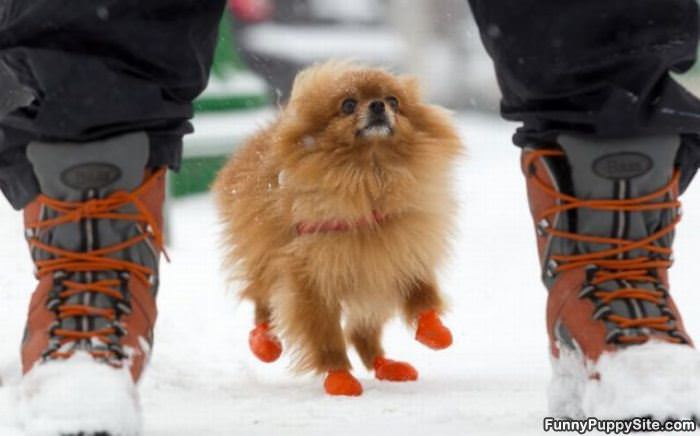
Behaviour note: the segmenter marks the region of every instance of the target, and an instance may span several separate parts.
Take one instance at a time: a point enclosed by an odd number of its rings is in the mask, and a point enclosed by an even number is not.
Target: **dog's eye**
[[[341,109],[344,114],[352,114],[355,110],[357,106],[357,102],[356,100],[351,98],[347,98],[342,102]]]
[[[397,110],[399,105],[399,103],[398,99],[394,96],[390,96],[386,97],[386,99],[387,102],[393,110]]]

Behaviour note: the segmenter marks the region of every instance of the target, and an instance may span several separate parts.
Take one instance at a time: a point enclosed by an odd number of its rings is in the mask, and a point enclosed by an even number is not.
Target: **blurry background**
[[[238,0],[230,3],[265,4],[270,14],[264,22],[248,23],[237,17],[234,27],[244,58],[252,69],[262,75],[282,98],[287,97],[292,78],[296,71],[307,64],[334,57],[351,58],[388,67],[394,70],[414,73],[422,78],[428,98],[436,102],[454,107],[477,106],[477,101],[464,98],[468,91],[473,91],[493,108],[496,94],[488,60],[479,44],[475,25],[471,19],[465,0],[420,1],[410,0],[358,0],[350,2],[319,0],[266,1],[258,0]]]
[[[310,64],[332,58],[351,58],[365,63],[387,67],[395,72],[410,73],[420,77],[426,100],[460,111],[468,110],[495,113],[498,106],[498,90],[489,59],[481,46],[477,29],[465,0],[364,0],[342,1],[314,0],[230,0],[220,30],[220,41],[209,86],[196,103],[195,134],[186,137],[185,160],[182,171],[173,177],[172,194],[179,196],[206,190],[216,171],[234,148],[263,123],[273,117],[277,107],[286,101],[294,77],[299,70]]]
[[[367,63],[386,67],[395,72],[410,73],[420,77],[426,100],[462,112],[497,113],[499,94],[491,62],[480,43],[479,34],[466,0],[343,0],[229,0],[227,11],[221,23],[219,44],[209,86],[196,103],[195,134],[186,137],[185,160],[182,171],[172,178],[172,193],[177,197],[206,190],[216,172],[233,149],[262,124],[273,117],[276,110],[288,97],[293,78],[299,70],[310,64],[332,58],[350,58]],[[682,79],[691,89],[700,90],[699,74],[687,74]]]

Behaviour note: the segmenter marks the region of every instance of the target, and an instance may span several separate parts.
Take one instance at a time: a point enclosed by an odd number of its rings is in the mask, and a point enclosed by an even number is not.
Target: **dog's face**
[[[414,181],[442,171],[455,156],[460,147],[458,138],[445,111],[421,102],[416,79],[411,77],[394,75],[382,69],[370,68],[344,62],[328,62],[302,71],[295,80],[289,103],[282,113],[275,132],[273,148],[278,166],[284,170],[280,179],[306,191],[320,188],[337,192],[342,189],[348,193],[369,192],[376,198],[389,190],[389,185],[403,184],[398,178]]]
[[[336,155],[344,151],[360,155],[367,151],[380,152],[382,148],[392,147],[402,141],[405,145],[414,128],[411,117],[416,113],[418,99],[415,81],[411,78],[395,76],[383,70],[360,67],[344,63],[330,63],[304,70],[295,81],[290,102],[286,111],[285,122],[289,131],[307,152],[316,151],[332,151]]]
[[[342,93],[337,116],[329,124],[338,124],[339,131],[347,130],[353,132],[358,141],[385,138],[392,136],[396,127],[400,103],[396,94],[398,93],[395,86],[391,90],[393,84],[389,82],[385,85],[369,83],[363,83],[360,87],[347,89]]]

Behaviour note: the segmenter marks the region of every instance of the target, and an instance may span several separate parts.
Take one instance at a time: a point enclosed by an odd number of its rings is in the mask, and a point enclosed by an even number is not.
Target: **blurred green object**
[[[195,112],[213,112],[255,108],[263,106],[269,103],[269,97],[266,88],[260,78],[251,73],[238,55],[233,35],[231,21],[226,14],[220,23],[218,44],[215,51],[214,60],[208,85],[204,92],[194,101]]]
[[[171,195],[176,198],[207,191],[219,170],[226,162],[227,156],[201,156],[188,159],[184,159],[180,171],[171,178]]]
[[[270,106],[270,96],[268,87],[264,80],[250,71],[238,55],[230,18],[226,13],[220,23],[219,36],[209,81],[206,89],[194,102],[195,116],[193,122],[195,126],[195,133],[185,137],[181,170],[170,177],[170,193],[174,198],[207,191],[217,172],[221,168],[236,145],[235,141],[240,141],[240,135],[236,135],[237,117]],[[203,125],[210,130],[212,126],[212,118],[218,127],[227,127],[214,129],[217,133],[213,136],[210,131],[202,133],[198,126]]]

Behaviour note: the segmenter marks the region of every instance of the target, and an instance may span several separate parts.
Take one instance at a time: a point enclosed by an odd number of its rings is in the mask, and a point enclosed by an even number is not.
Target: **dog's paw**
[[[249,345],[252,352],[257,358],[264,362],[268,363],[273,362],[278,359],[282,351],[282,345],[280,341],[270,330],[269,324],[265,323],[260,323],[249,333]]]
[[[452,335],[449,329],[444,326],[437,313],[435,310],[428,310],[419,316],[417,329],[415,339],[426,346],[433,349],[438,350],[448,348],[452,343]]]
[[[336,370],[334,371],[329,371],[324,383],[325,392],[331,395],[354,396],[360,396],[363,391],[362,385],[360,383],[348,370]]]
[[[382,357],[377,357],[374,362],[375,376],[378,380],[382,380],[399,382],[414,381],[418,379],[418,373],[416,369],[408,363],[386,359]]]

